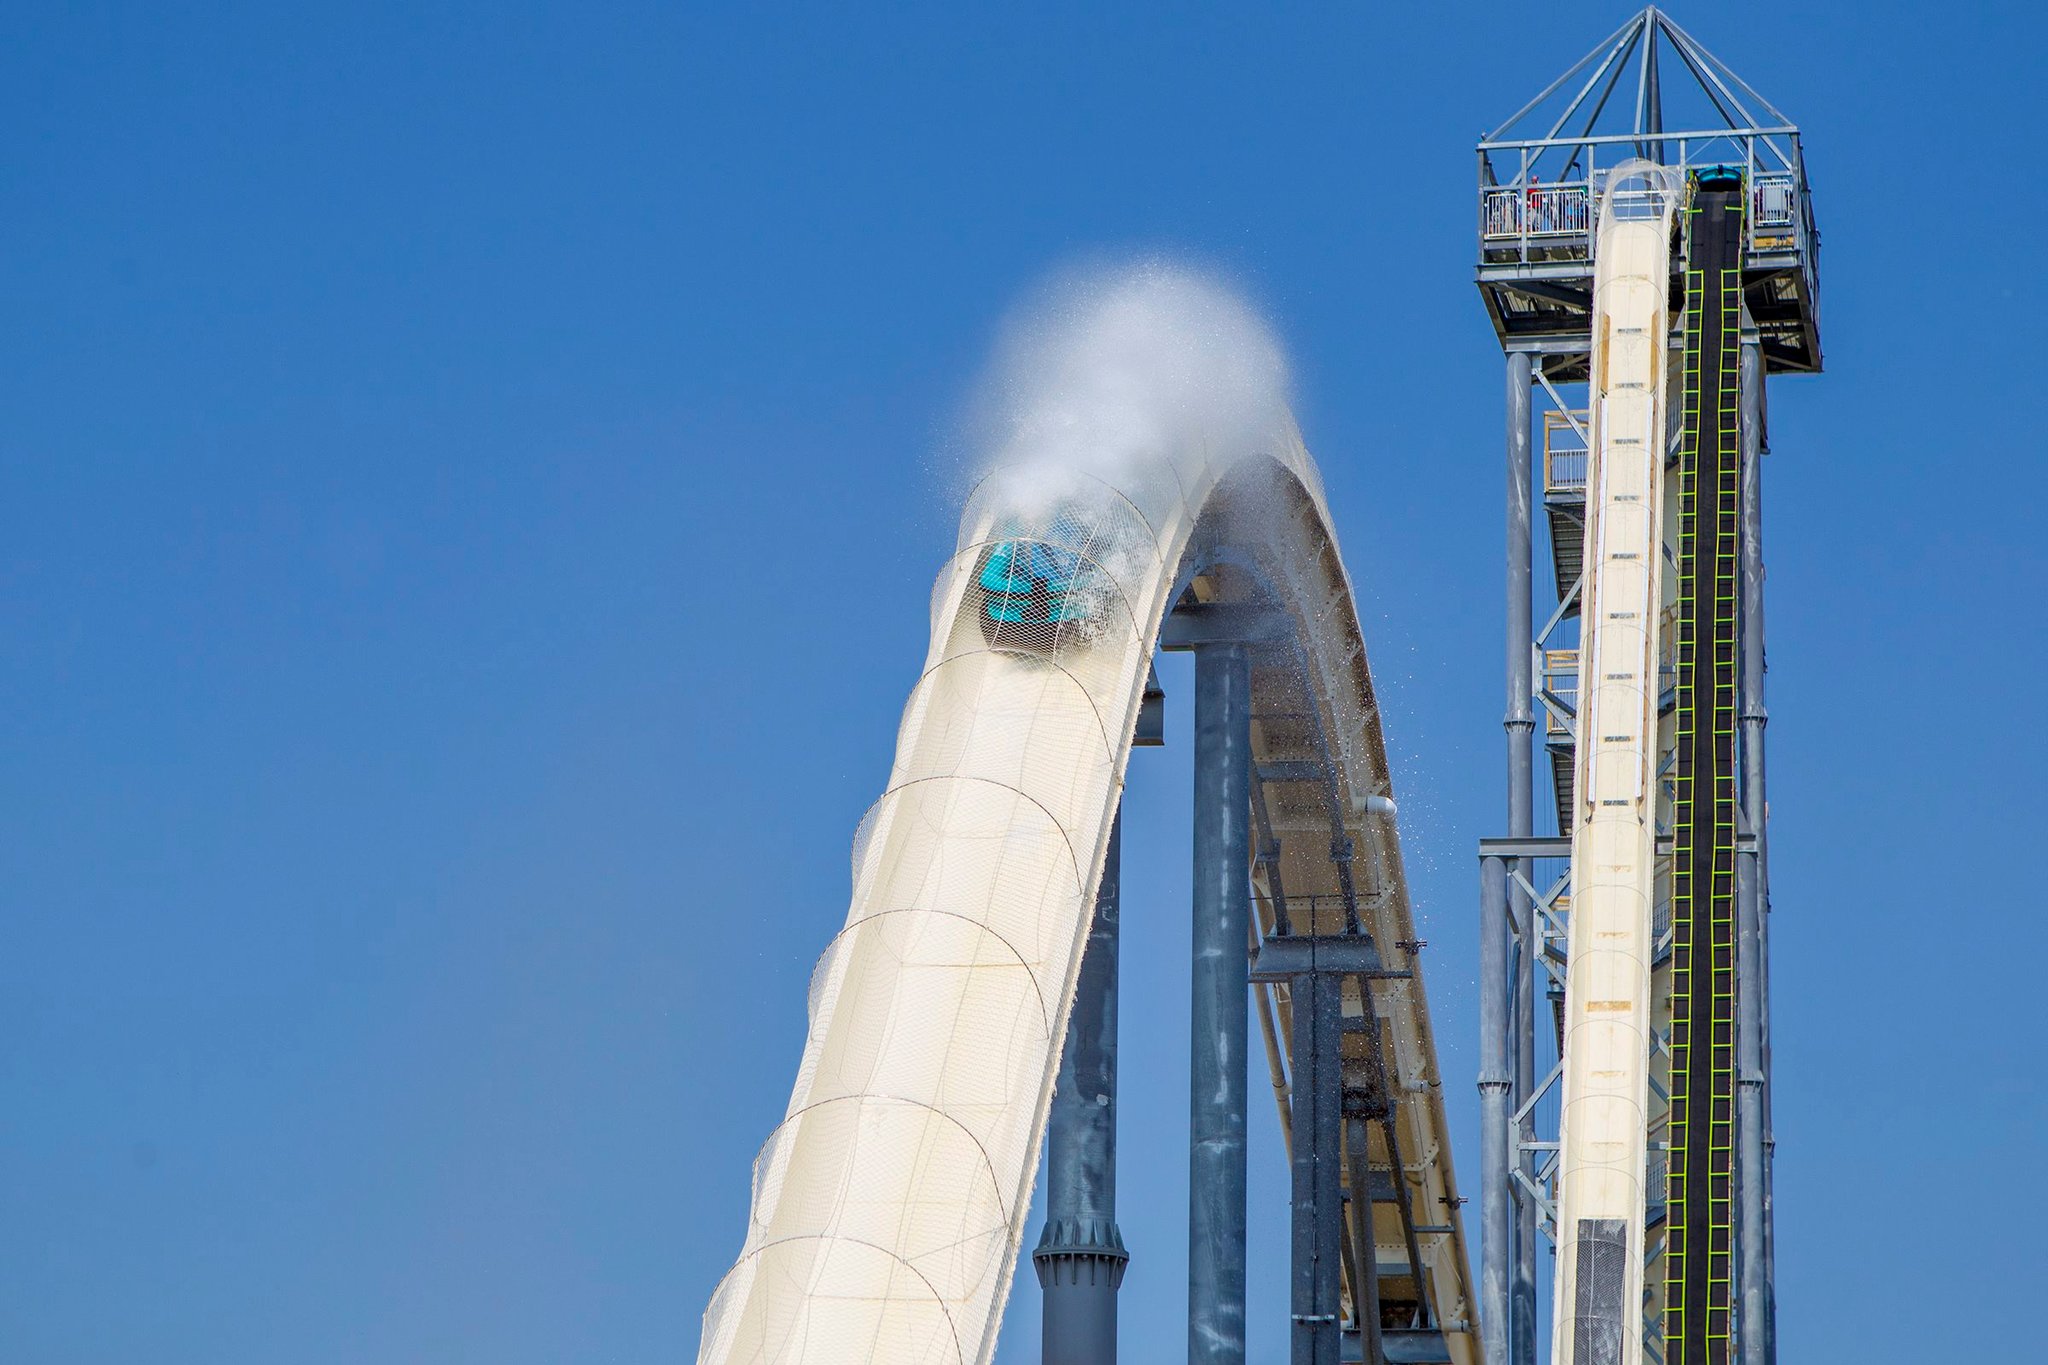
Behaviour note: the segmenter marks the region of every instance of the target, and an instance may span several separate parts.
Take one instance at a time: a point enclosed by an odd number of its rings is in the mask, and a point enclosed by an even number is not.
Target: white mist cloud
[[[1172,466],[1196,455],[1226,463],[1265,448],[1287,421],[1289,382],[1284,353],[1268,325],[1241,296],[1217,279],[1188,267],[1160,260],[1074,270],[1057,277],[1006,326],[976,406],[983,463],[1043,476],[1048,486],[1074,485],[1061,473],[1090,475],[1126,492],[1171,474]]]

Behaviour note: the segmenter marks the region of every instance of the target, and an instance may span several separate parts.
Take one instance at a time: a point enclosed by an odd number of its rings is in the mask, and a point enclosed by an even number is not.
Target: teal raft
[[[982,597],[980,621],[984,636],[993,644],[1047,649],[1062,633],[1057,627],[1091,620],[1095,614],[1094,593],[1087,590],[1090,571],[1078,552],[1042,541],[1018,539],[997,542],[985,552],[976,581]]]

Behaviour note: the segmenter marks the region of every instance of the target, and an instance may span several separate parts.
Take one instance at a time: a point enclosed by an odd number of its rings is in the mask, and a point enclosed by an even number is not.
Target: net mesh
[[[968,499],[955,549],[932,589],[932,647],[904,710],[887,789],[859,824],[851,852],[852,899],[846,922],[812,974],[806,1047],[787,1113],[757,1158],[746,1248],[710,1303],[699,1360],[709,1362],[986,1361],[1014,1262],[1069,996],[1158,618],[1188,515],[1178,476],[1164,465],[1140,500],[1083,475],[1048,481],[1041,471],[996,471]]]
[[[1577,1307],[1553,1321],[1553,1357],[1560,1362],[1585,1361],[1589,1343],[1622,1343],[1623,1358],[1640,1351],[1651,981],[1658,696],[1670,241],[1678,187],[1671,172],[1646,162],[1630,162],[1612,172],[1603,193],[1596,250],[1588,514],[1573,829],[1573,880],[1564,1030],[1557,1224],[1560,1231],[1554,1302]],[[1617,1239],[1626,1252],[1617,1259],[1581,1264],[1589,1247],[1605,1248]]]

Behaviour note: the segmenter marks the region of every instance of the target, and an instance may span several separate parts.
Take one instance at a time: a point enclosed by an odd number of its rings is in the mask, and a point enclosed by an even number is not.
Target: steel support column
[[[1242,1365],[1245,1360],[1246,1229],[1246,1145],[1249,894],[1250,671],[1247,650],[1242,644],[1212,644],[1195,648],[1194,815],[1189,1267],[1189,1359],[1192,1365]]]
[[[1514,1220],[1509,1132],[1512,1083],[1509,1065],[1507,859],[1487,855],[1482,861],[1479,998],[1480,1002],[1481,1188],[1481,1257],[1479,1309],[1484,1365],[1508,1365],[1511,1255]]]
[[[1762,540],[1762,455],[1765,445],[1765,370],[1759,341],[1745,337],[1741,353],[1740,612],[1740,672],[1741,806],[1757,852],[1747,862],[1750,874],[1738,912],[1746,950],[1739,946],[1737,965],[1739,1075],[1740,1209],[1742,1338],[1740,1343],[1743,1365],[1765,1365],[1775,1359],[1774,1251],[1770,1199],[1768,932],[1769,893],[1765,769],[1765,628]]]
[[[1512,1109],[1518,1112],[1527,1101],[1536,1083],[1535,1040],[1538,1015],[1536,918],[1532,904],[1519,879],[1510,880],[1510,931],[1513,937],[1510,1036],[1513,1052]],[[1538,1304],[1536,1278],[1538,1211],[1536,1200],[1519,1181],[1512,1187],[1515,1204],[1515,1255],[1511,1282],[1510,1365],[1536,1365]],[[1534,1110],[1520,1120],[1511,1138],[1511,1165],[1533,1182],[1536,1170],[1530,1148],[1521,1145],[1535,1141]]]
[[[1345,1142],[1352,1189],[1361,1193],[1354,1197],[1351,1213],[1356,1302],[1355,1309],[1360,1348],[1359,1358],[1363,1365],[1385,1365],[1382,1332],[1377,1260],[1366,1119],[1355,1113],[1345,1118]],[[1405,1178],[1397,1172],[1395,1179]]]
[[[1526,352],[1508,356],[1506,404],[1507,522],[1507,708],[1504,720],[1507,752],[1508,836],[1522,838],[1533,835],[1533,717],[1532,360]],[[1514,964],[1512,1029],[1513,1103],[1518,1110],[1526,1101],[1535,1082],[1536,965],[1531,904],[1518,879],[1509,884],[1510,910],[1519,948]],[[1533,1200],[1517,1187],[1514,1259],[1511,1284],[1510,1365],[1536,1365],[1536,1210]],[[1521,1121],[1520,1140],[1534,1140],[1532,1116]]]
[[[1115,1164],[1121,811],[1112,823],[1093,920],[1078,978],[1050,1114],[1047,1138],[1047,1223],[1032,1260],[1043,1291],[1042,1365],[1113,1365],[1117,1357],[1117,1294],[1128,1259],[1116,1220]]]
[[[1341,1273],[1344,1233],[1342,1175],[1341,978],[1331,972],[1318,971],[1294,977],[1291,987],[1292,1164],[1291,1365],[1339,1365],[1341,1338]],[[1365,1199],[1369,1193],[1361,1188],[1354,1197]]]
[[[1644,73],[1645,97],[1643,112],[1643,130],[1653,136],[1647,143],[1647,158],[1662,165],[1665,152],[1664,143],[1659,135],[1664,131],[1661,102],[1661,83],[1658,60],[1658,51],[1661,25],[1653,23],[1645,33]]]
[[[1768,1283],[1764,1257],[1762,1177],[1764,1168],[1761,1049],[1761,1003],[1754,986],[1753,967],[1760,950],[1757,928],[1760,917],[1758,859],[1753,846],[1737,855],[1737,1145],[1736,1160],[1738,1207],[1737,1220],[1738,1358],[1741,1365],[1767,1365]]]

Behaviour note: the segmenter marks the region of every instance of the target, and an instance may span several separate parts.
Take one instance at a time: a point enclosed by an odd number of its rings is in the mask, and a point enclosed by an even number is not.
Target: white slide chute
[[[1611,174],[1602,202],[1595,253],[1589,492],[1572,852],[1572,895],[1564,1023],[1553,1360],[1560,1365],[1616,1365],[1641,1359],[1646,1158],[1650,1068],[1659,684],[1671,233],[1680,191],[1675,174],[1648,163],[1628,163]]]
[[[1299,599],[1287,605],[1318,636],[1311,663],[1345,743],[1338,780],[1363,812],[1389,791],[1356,619],[1316,473],[1281,404],[1277,349],[1233,299],[1175,272],[1150,270],[1110,291],[1041,369],[1045,398],[1004,437],[1004,452],[966,505],[955,555],[935,586],[930,651],[903,715],[889,786],[862,823],[854,846],[852,907],[811,983],[809,1034],[787,1114],[758,1157],[745,1247],[706,1311],[699,1365],[983,1365],[991,1359],[1022,1236],[1069,1004],[1160,621],[1178,589],[1192,535],[1248,470],[1287,495],[1237,514],[1278,517]],[[1420,975],[1389,994],[1413,1166],[1400,1177],[1457,1214]],[[1461,1361],[1470,1360],[1462,1241],[1443,1233],[1425,1256]],[[1396,852],[1381,857],[1393,881],[1375,925],[1387,943],[1414,938]],[[1047,458],[1079,443],[1089,459]]]

